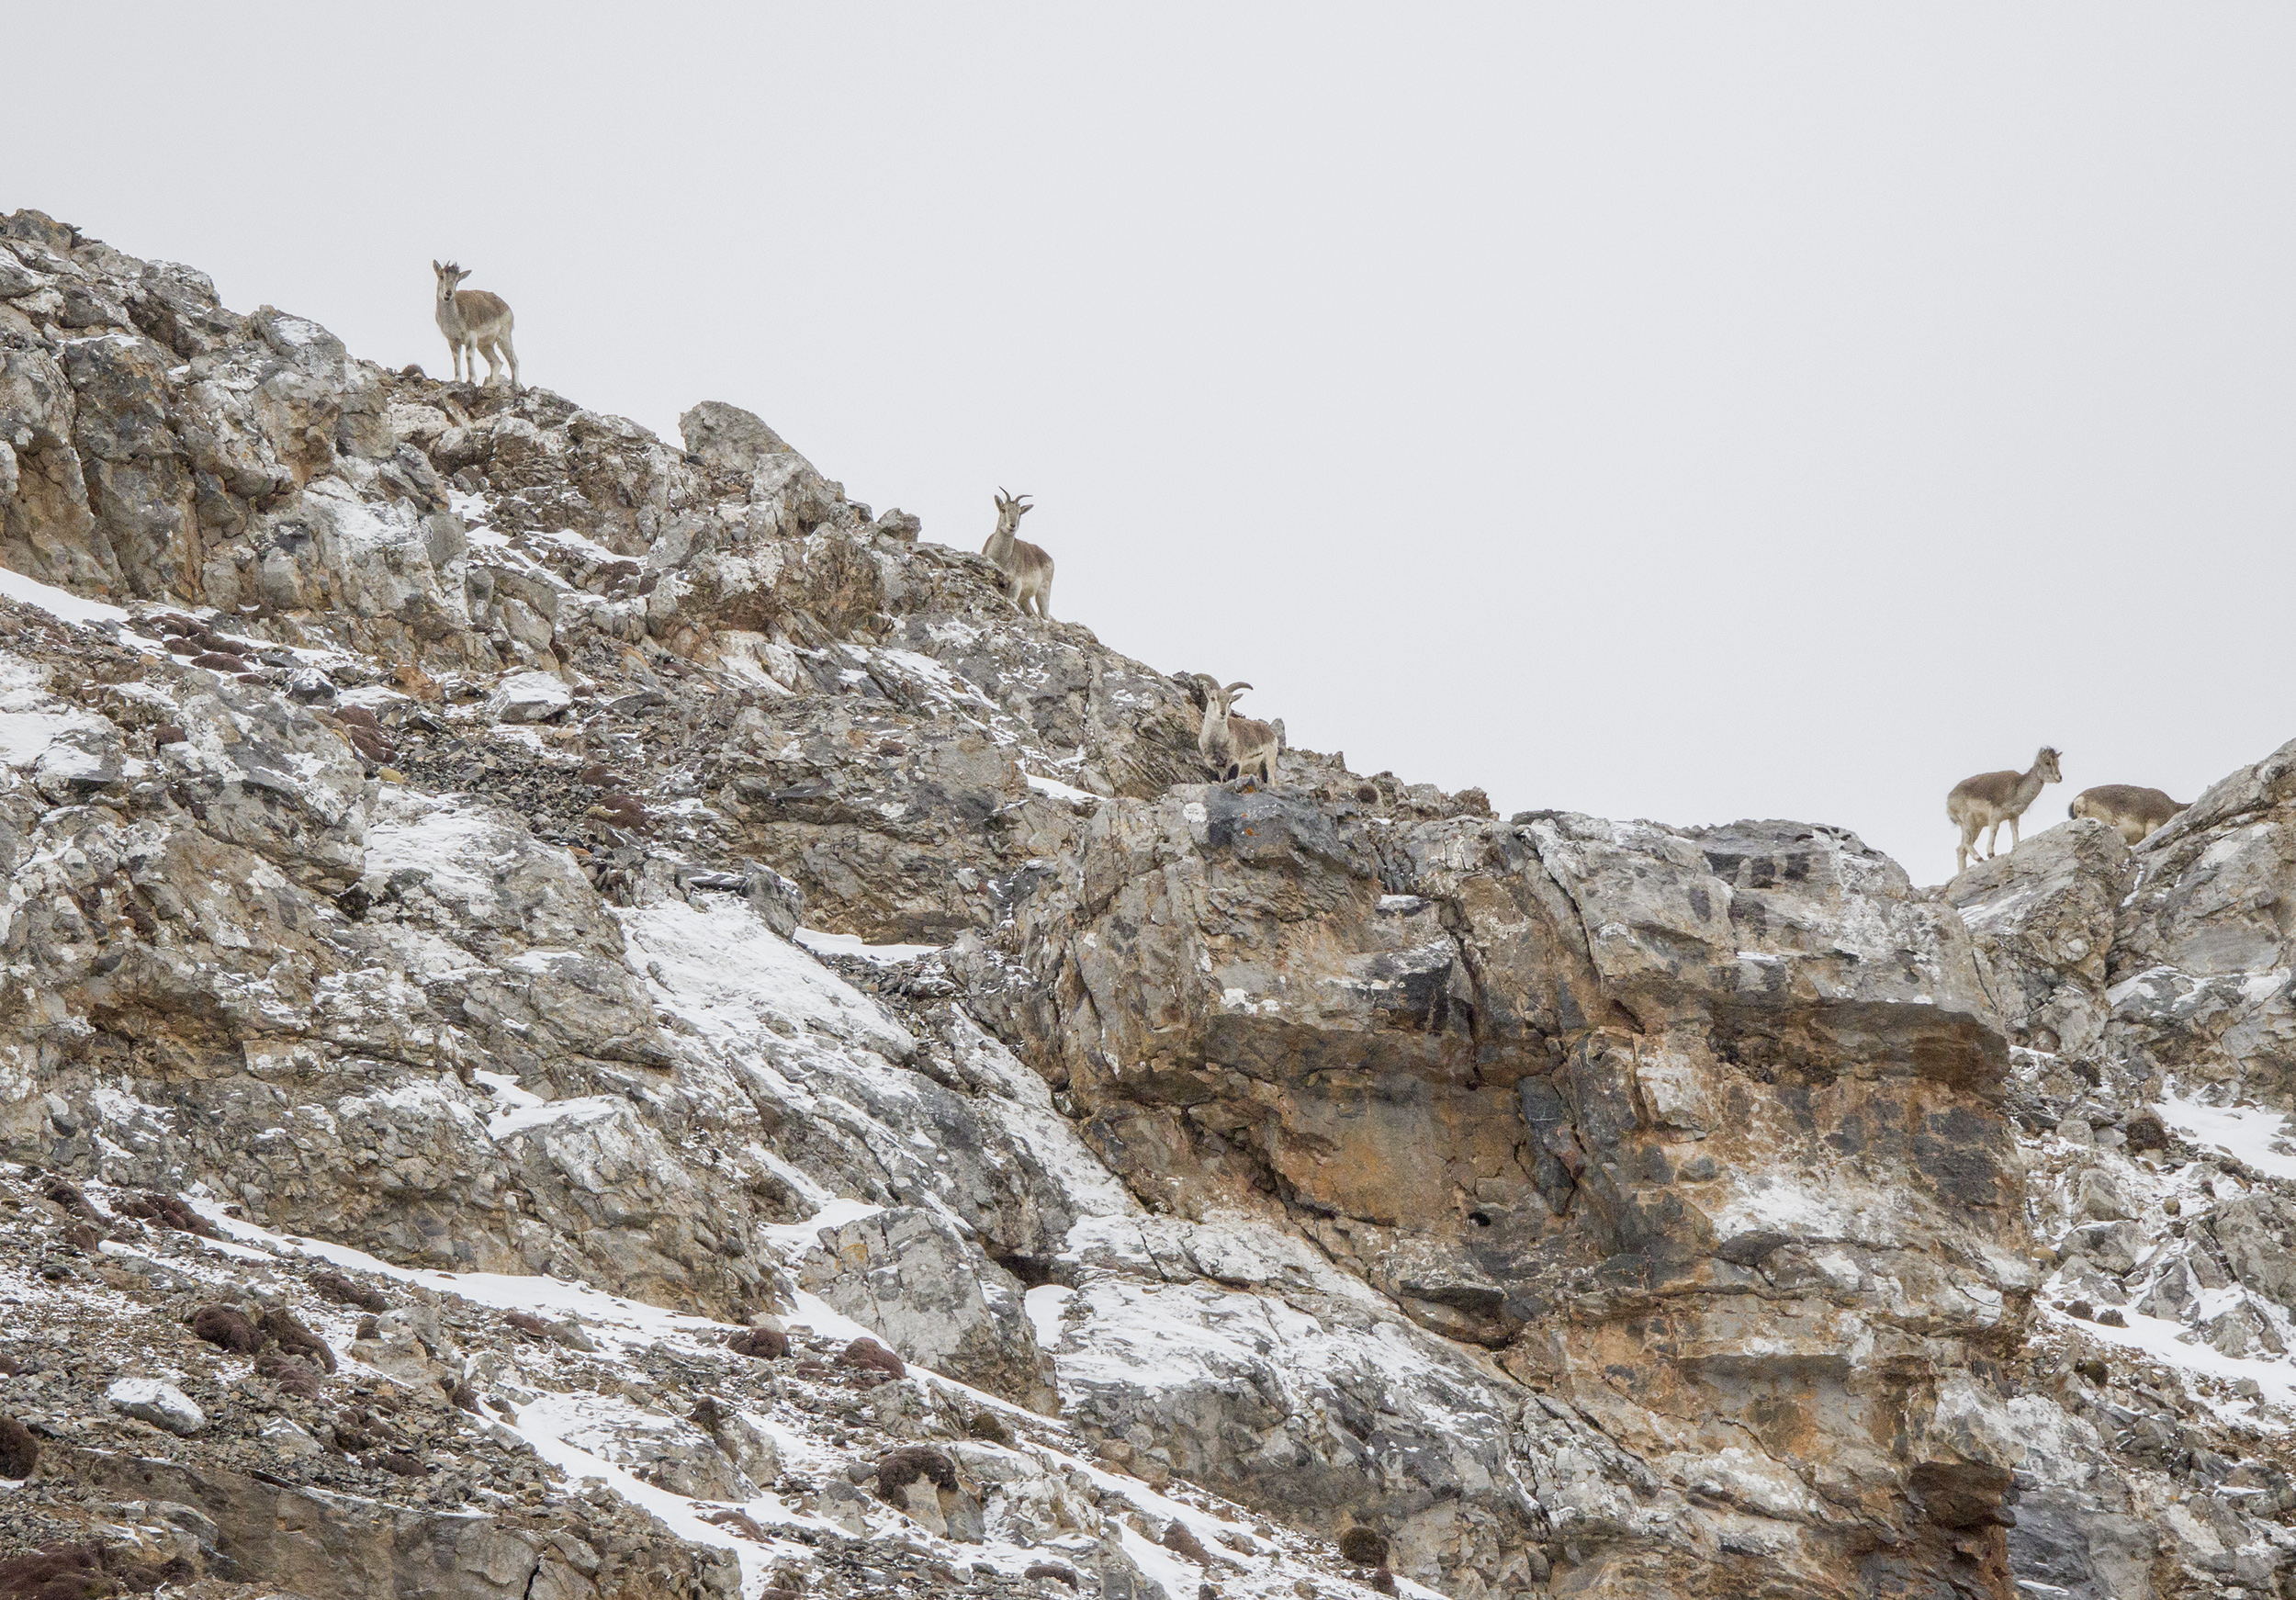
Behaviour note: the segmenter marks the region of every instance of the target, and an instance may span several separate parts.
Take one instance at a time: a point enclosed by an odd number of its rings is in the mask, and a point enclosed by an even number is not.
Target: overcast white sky
[[[1,7],[0,208],[30,204],[136,254],[197,264],[238,309],[273,302],[322,321],[369,358],[445,369],[427,261],[452,254],[514,305],[527,379],[663,430],[703,397],[755,409],[861,501],[920,513],[928,537],[978,547],[998,483],[1039,499],[1025,531],[1057,557],[1054,610],[1150,663],[1254,681],[1248,707],[1367,770],[1489,789],[1494,803],[1695,823],[1780,816],[1850,825],[1932,882],[1952,867],[1947,787],[2059,744],[2068,780],[2034,806],[2043,824],[2090,783],[2150,783],[2183,797],[2296,734],[2286,659],[2296,502],[2296,8],[2268,4],[1494,5],[128,6]]]

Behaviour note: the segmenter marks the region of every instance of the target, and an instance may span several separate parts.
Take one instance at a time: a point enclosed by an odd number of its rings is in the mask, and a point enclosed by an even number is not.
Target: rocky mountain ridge
[[[48,1563],[17,1588],[302,1595],[963,1593],[1272,1595],[1418,1586],[1455,1596],[2295,1594],[2293,1155],[2282,1156],[2293,754],[2235,773],[2141,848],[2077,821],[1930,892],[1841,829],[1773,821],[1691,829],[1490,806],[1295,749],[1270,789],[1205,783],[1186,679],[1114,655],[1078,625],[1018,616],[986,563],[856,501],[754,415],[705,401],[674,444],[547,393],[455,386],[361,362],[306,319],[224,310],[205,279],[19,211],[0,229],[0,1129],[7,1157],[0,1400],[39,1459],[0,1482],[0,1527]],[[314,1335],[229,1349],[186,1331],[224,1315]]]

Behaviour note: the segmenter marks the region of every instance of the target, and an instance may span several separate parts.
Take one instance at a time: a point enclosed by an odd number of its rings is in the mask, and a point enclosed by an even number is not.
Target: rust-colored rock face
[[[2001,1361],[2019,1343],[2028,1291],[2015,1140],[2001,1106],[2008,1055],[1958,918],[1912,893],[1897,868],[1839,831],[1777,823],[1685,831],[1556,814],[1401,825],[1296,796],[1207,788],[1098,808],[1064,873],[973,959],[996,1019],[1060,1074],[1096,1148],[1147,1196],[1193,1215],[1245,1205],[1285,1219],[1434,1331],[1488,1348],[1513,1377],[1564,1397],[1645,1461],[1682,1463],[1669,1486],[1725,1550],[1697,1582],[1669,1576],[1665,1593],[1741,1594],[1788,1572],[1811,1593],[1922,1593],[1955,1573],[1998,1572],[2013,1445],[1989,1419]],[[1580,1549],[1578,1593],[1649,1593],[1661,1568],[1630,1551]],[[1727,1553],[1733,1528],[1767,1530],[1741,1562]]]

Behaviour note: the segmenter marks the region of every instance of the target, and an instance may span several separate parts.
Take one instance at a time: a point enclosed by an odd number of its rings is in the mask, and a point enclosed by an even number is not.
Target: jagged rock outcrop
[[[2117,926],[2111,973],[2115,1053],[2139,1072],[2268,1097],[2283,1108],[2296,1099],[2296,1000],[2289,994],[2290,974],[2296,972],[2296,940],[2283,907],[2296,865],[2296,745],[2290,745],[2213,785],[2135,852],[2144,868]]]
[[[2133,851],[2094,823],[2054,828],[1931,895],[1840,829],[1770,821],[1689,830],[1489,806],[1294,749],[1272,790],[1205,783],[1186,679],[1122,659],[1077,624],[1019,618],[985,562],[857,502],[756,415],[704,401],[672,442],[564,400],[380,370],[289,313],[228,311],[205,279],[24,211],[0,220],[0,1144],[16,1234],[0,1238],[0,1413],[28,1418],[42,1466],[0,1522],[19,1546],[86,1539],[98,1565],[341,1594],[879,1593],[901,1585],[1177,1599],[1366,1591],[1329,1539],[1456,1597],[2268,1594],[2296,1569],[2281,1353],[2296,1335],[2296,1191],[2276,1169],[2287,1017],[2288,751],[2234,777]],[[210,1302],[259,1327],[316,1328],[334,1373],[273,1344],[220,1352],[176,1326]],[[103,1399],[122,1380],[179,1392],[201,1425],[160,1434]]]
[[[2099,823],[2072,821],[1962,875],[1949,889],[1974,930],[1989,981],[2018,1040],[2012,1099],[2029,1147],[2027,1206],[2047,1276],[2011,1410],[2026,1448],[2010,1559],[2020,1576],[2088,1600],[2110,1596],[2285,1592],[2296,1543],[2287,1520],[2296,1491],[2279,1410],[2294,1398],[2285,1374],[2296,1302],[2296,1166],[2279,1132],[2290,1099],[2272,1037],[2287,958],[2268,909],[2288,870],[2272,840],[2285,751],[2226,779],[2187,813],[2133,850]]]
[[[2024,1264],[2014,1142],[1999,1104],[2008,1062],[1959,920],[1914,896],[1899,871],[1839,831],[1772,824],[1682,832],[1557,814],[1404,825],[1295,795],[1202,789],[1097,809],[1070,870],[1021,905],[1009,934],[974,956],[975,1002],[1063,1082],[1096,1149],[1145,1194],[1177,1211],[1247,1205],[1287,1222],[1432,1331],[1500,1350],[1506,1371],[1568,1398],[1652,1469],[1645,1492],[1677,1494],[1676,1538],[1726,1545],[1683,1594],[1741,1590],[1761,1570],[1857,1571],[1856,1551],[1890,1547],[1903,1569],[1999,1566],[1998,1523],[2014,1450],[1993,1421],[1992,1374],[2017,1345],[2031,1275]],[[1654,1584],[1667,1567],[1629,1549],[1574,1559],[1588,1592]],[[1228,1493],[1249,1493],[1257,1459],[1206,1465]]]
[[[2110,1010],[2106,993],[2115,920],[2133,872],[2120,835],[2100,822],[2077,821],[2042,832],[2013,853],[1976,864],[1953,881],[1948,897],[1963,912],[1975,939],[1988,991],[2013,1041],[2072,1059],[2092,1059],[2101,1043]]]

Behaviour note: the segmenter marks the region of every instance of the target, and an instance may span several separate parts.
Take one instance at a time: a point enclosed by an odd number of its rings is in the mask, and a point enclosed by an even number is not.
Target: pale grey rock
[[[174,1385],[156,1379],[129,1377],[115,1380],[106,1392],[106,1399],[115,1410],[184,1437],[197,1435],[206,1427],[208,1419],[200,1407]]]
[[[283,1595],[343,1595],[349,1600],[396,1600],[410,1594],[467,1596],[475,1600],[608,1600],[621,1593],[691,1594],[698,1600],[732,1600],[741,1593],[739,1565],[731,1551],[687,1545],[658,1526],[624,1529],[595,1512],[562,1530],[519,1526],[511,1519],[337,1495],[216,1467],[85,1450],[75,1459],[74,1470],[88,1485],[123,1500],[169,1507],[172,1521],[200,1531],[197,1544],[234,1577],[253,1571]],[[298,1529],[298,1538],[280,1538],[281,1527]]]
[[[2188,809],[2132,853],[2140,873],[2117,930],[2110,976],[2113,1050],[2139,1073],[2268,1094],[2279,1107],[2296,1106],[2296,1004],[2288,981],[2296,969],[2296,941],[2276,912],[2296,862],[2296,742],[2212,786]]]
[[[571,691],[565,682],[548,672],[532,671],[512,674],[498,682],[488,702],[489,712],[500,720],[511,723],[542,722],[566,710],[572,703]]]
[[[2134,878],[2129,852],[2117,833],[2099,822],[2078,819],[2041,832],[2011,852],[1974,865],[1947,886],[1946,894],[1971,927],[1987,986],[2015,1042],[2048,1052],[2086,1058],[2098,1051],[2110,1009],[2105,997],[2117,912]]]
[[[573,1436],[574,1442],[630,1471],[645,1482],[691,1499],[737,1504],[756,1497],[761,1485],[737,1466],[714,1438],[690,1422],[658,1414],[625,1412],[587,1426]],[[770,1453],[753,1452],[752,1459],[762,1466],[771,1462]]]
[[[1470,1594],[1504,1594],[1531,1580],[1530,1556],[1566,1525],[1590,1538],[1652,1534],[1683,1509],[1648,1478],[1628,1491],[1613,1476],[1624,1460],[1575,1414],[1540,1410],[1517,1385],[1411,1324],[1311,1257],[1295,1257],[1244,1223],[1198,1227],[1147,1218],[1136,1228],[1080,1229],[1078,1288],[1030,1290],[1058,1299],[1062,1313],[1056,1355],[1066,1416],[1103,1437],[1111,1458],[1131,1470],[1216,1484],[1323,1521],[1353,1517],[1388,1529],[1399,1572]],[[1197,1277],[1203,1260],[1219,1262],[1229,1288]]]
[[[45,286],[50,280],[44,276],[32,271],[4,248],[0,248],[0,299],[15,299],[29,294]]]
[[[119,782],[125,753],[118,729],[107,724],[67,727],[57,734],[40,753],[32,768],[33,781],[42,795],[56,804],[68,804],[84,799]]]
[[[339,734],[268,693],[221,682],[209,692],[186,693],[176,710],[188,738],[160,748],[156,763],[174,794],[197,809],[199,831],[213,840],[258,854],[302,885],[331,894],[355,881],[364,861],[365,830],[372,790],[354,752]]]
[[[872,531],[883,536],[905,543],[913,544],[920,538],[922,528],[921,519],[896,507],[879,514],[870,524]]]
[[[703,401],[681,416],[680,425],[688,451],[708,468],[744,481],[751,510],[743,519],[744,533],[782,536],[805,532],[827,520],[852,513],[845,505],[841,489],[823,479],[812,465],[754,414],[722,401]],[[696,553],[704,553],[715,540],[706,536]]]
[[[925,1208],[904,1205],[822,1230],[818,1246],[798,1259],[798,1284],[871,1328],[903,1357],[1040,1411],[1057,1405],[1052,1361],[1039,1349],[1016,1282],[1008,1272],[994,1264],[947,1219]]]
[[[427,1307],[417,1305],[396,1308],[377,1317],[372,1332],[365,1334],[350,1346],[353,1358],[387,1374],[409,1387],[433,1386],[457,1368],[457,1353]]]
[[[746,1413],[720,1411],[705,1430],[726,1461],[731,1465],[734,1481],[762,1486],[771,1486],[782,1470],[782,1451],[773,1434]]]
[[[748,475],[770,456],[795,454],[790,445],[758,416],[740,408],[721,401],[703,401],[680,417],[681,432],[688,451],[701,457],[705,464]]]
[[[264,1426],[261,1436],[265,1447],[290,1459],[307,1459],[322,1455],[324,1448],[315,1437],[290,1419],[283,1416],[275,1418]]]

